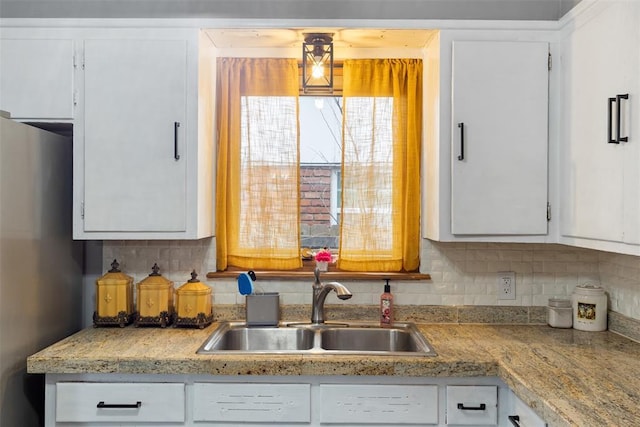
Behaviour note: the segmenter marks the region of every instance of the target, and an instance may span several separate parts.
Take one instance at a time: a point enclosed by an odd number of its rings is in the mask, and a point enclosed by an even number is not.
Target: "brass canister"
[[[135,322],[135,326],[145,325],[165,327],[172,323],[174,315],[174,306],[173,301],[174,287],[172,282],[165,278],[160,274],[158,265],[155,263],[149,276],[137,284],[137,314]]]
[[[114,259],[108,272],[96,281],[96,310],[93,317],[95,326],[112,325],[123,327],[133,321],[135,317],[133,299],[133,278],[123,273],[119,269],[119,263]]]
[[[210,287],[200,282],[197,278],[195,270],[191,274],[191,278],[176,291],[176,317],[175,326],[195,327],[202,328],[209,325],[213,322],[212,303],[212,291]]]

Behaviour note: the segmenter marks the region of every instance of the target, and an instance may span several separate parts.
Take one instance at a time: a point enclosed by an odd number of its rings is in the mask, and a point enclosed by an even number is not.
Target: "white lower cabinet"
[[[45,427],[113,426],[130,427],[162,426],[167,427],[187,426],[244,427],[289,426],[338,426],[342,427],[381,426],[487,426],[512,427],[513,416],[519,416],[522,426],[544,426],[543,421],[529,408],[497,377],[450,378],[446,377],[328,376],[248,376],[113,374],[47,374],[45,390]]]

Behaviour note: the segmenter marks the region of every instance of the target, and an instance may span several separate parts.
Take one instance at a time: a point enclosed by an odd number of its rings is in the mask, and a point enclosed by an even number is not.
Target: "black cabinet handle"
[[[464,160],[464,124],[465,123],[462,122],[458,123],[458,128],[460,128],[460,155],[456,158],[460,161]]]
[[[616,139],[617,143],[624,142],[628,142],[628,137],[620,137],[621,127],[621,99],[628,100],[629,96],[628,94],[621,94],[616,96],[616,110],[617,110],[616,114],[617,118],[616,123]]]
[[[512,416],[508,416],[508,420],[512,423],[512,425],[516,427],[520,427],[520,417],[517,415],[510,415]]]
[[[608,98],[608,143],[612,143],[616,144],[620,143],[613,137],[613,128],[612,124],[613,116],[613,104],[616,103],[616,98]],[[618,114],[619,112],[619,107],[618,109]]]
[[[483,411],[486,410],[486,404],[483,403],[478,406],[473,407],[469,406],[466,406],[462,403],[458,403],[457,406],[458,409],[463,410]]]
[[[138,401],[134,404],[105,404],[105,401],[101,401],[97,404],[97,408],[104,409],[136,409],[141,407],[141,401]]]
[[[180,156],[178,152],[178,129],[180,126],[180,122],[174,122],[174,159],[179,161],[180,157]]]

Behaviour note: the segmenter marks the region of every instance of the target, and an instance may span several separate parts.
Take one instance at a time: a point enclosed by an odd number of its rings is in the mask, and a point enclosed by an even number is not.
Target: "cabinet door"
[[[84,231],[184,231],[186,227],[186,171],[187,145],[185,141],[187,42],[171,40],[87,40],[85,44],[85,64],[84,113],[85,117],[84,156]]]
[[[438,423],[438,387],[434,385],[350,385],[320,384],[321,424],[334,424],[351,425],[355,424],[370,425],[392,425],[413,424],[425,425]]]
[[[262,423],[270,425],[279,425],[283,423],[309,423],[311,419],[311,388],[309,384],[266,384],[194,383],[193,417],[195,422]]]
[[[627,11],[624,15],[624,27],[630,31],[623,40],[623,47],[619,53],[623,57],[619,59],[626,64],[624,79],[616,89],[616,94],[628,94],[628,99],[621,102],[621,135],[626,137],[627,141],[622,143],[624,151],[623,167],[624,173],[624,192],[623,196],[624,202],[623,221],[624,227],[623,242],[629,244],[640,245],[640,92],[640,42],[640,2],[630,2],[626,5]]]
[[[617,242],[626,241],[640,243],[640,210],[638,206],[640,183],[637,172],[639,159],[637,125],[640,118],[630,107],[636,104],[638,97],[638,41],[638,3],[618,1],[598,4],[600,10],[569,34],[563,42],[565,75],[564,84],[565,89],[564,104],[567,149],[563,152],[562,184],[563,216],[561,232],[566,236]],[[622,113],[621,133],[629,137],[629,141],[618,144],[608,142],[616,133],[615,101],[611,107],[613,117],[609,118],[609,99],[622,94],[629,94],[629,99],[619,101]]]
[[[74,49],[72,40],[56,39],[31,39],[27,40],[13,39],[0,40],[0,109],[10,112],[12,118],[25,119],[72,119],[74,115]]]
[[[538,42],[455,41],[453,45],[452,110],[452,233],[460,235],[541,235],[547,233],[547,185],[548,81],[548,43]]]
[[[512,392],[509,392],[512,394],[514,401],[512,413],[509,417],[510,420],[513,419],[518,422],[520,426],[525,427],[546,427],[547,425],[537,414]]]

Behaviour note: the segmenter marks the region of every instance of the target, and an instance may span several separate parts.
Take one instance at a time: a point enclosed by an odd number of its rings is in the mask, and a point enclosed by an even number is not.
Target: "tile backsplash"
[[[629,317],[640,319],[640,258],[554,244],[470,243],[449,243],[435,242],[424,239],[422,246],[422,272],[431,274],[431,280],[391,282],[396,305],[440,305],[449,306],[472,305],[545,306],[550,297],[569,297],[576,285],[588,282],[600,284],[609,292],[611,309]],[[213,287],[215,304],[244,304],[244,297],[238,294],[236,280],[206,280],[206,272],[215,270],[215,239],[203,239],[196,241],[104,241],[103,246],[103,270],[107,271],[114,258],[118,259],[124,272],[134,277],[136,283],[148,275],[154,262],[158,263],[164,276],[173,281],[177,288],[190,278],[189,273],[195,268],[203,282]],[[310,300],[312,277],[305,281],[256,281],[257,291],[280,292],[281,304],[307,304]],[[340,304],[376,304],[383,289],[383,281],[349,282],[348,286],[354,294],[353,298]],[[496,273],[500,271],[514,271],[516,275],[516,300],[497,300]]]

